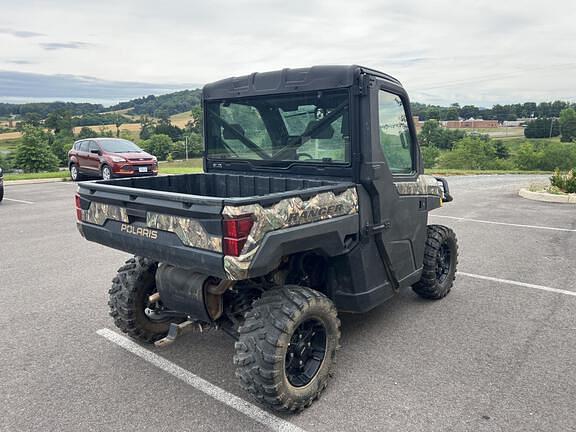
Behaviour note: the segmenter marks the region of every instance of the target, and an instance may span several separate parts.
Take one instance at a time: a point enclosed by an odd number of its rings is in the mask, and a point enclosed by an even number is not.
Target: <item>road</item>
[[[517,196],[517,189],[535,179],[525,176],[450,177],[455,201],[434,212],[430,222],[447,224],[456,230],[460,245],[459,273],[452,293],[440,302],[423,301],[408,290],[366,315],[342,315],[342,348],[339,352],[337,375],[319,401],[301,415],[280,417],[277,429],[316,431],[378,430],[403,431],[561,431],[576,430],[576,282],[573,275],[576,258],[576,206],[528,201]],[[0,339],[2,431],[176,430],[219,431],[269,430],[266,422],[258,421],[247,403],[248,414],[231,406],[235,396],[253,402],[238,388],[232,363],[233,341],[219,333],[190,334],[165,350],[149,349],[170,368],[177,366],[207,381],[224,399],[217,400],[172,373],[102,337],[100,329],[115,330],[107,309],[107,291],[112,277],[127,255],[83,240],[75,228],[73,196],[76,186],[70,183],[6,186],[6,200],[0,206]]]

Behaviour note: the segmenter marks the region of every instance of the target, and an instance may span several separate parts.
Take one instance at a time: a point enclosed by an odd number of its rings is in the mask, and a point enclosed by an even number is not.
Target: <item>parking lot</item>
[[[107,291],[116,270],[129,255],[84,241],[75,228],[74,183],[55,183],[6,186],[6,199],[0,206],[0,294],[3,306],[0,313],[1,359],[0,395],[3,410],[0,431],[159,430],[238,431],[275,430],[338,431],[357,430],[426,431],[576,431],[576,276],[576,206],[529,201],[517,196],[517,190],[538,178],[526,176],[474,176],[448,178],[456,200],[433,213],[430,222],[454,227],[460,244],[459,274],[451,295],[439,302],[424,301],[408,290],[366,315],[342,315],[342,343],[335,377],[320,400],[299,416],[279,416],[259,408],[239,388],[234,375],[232,339],[215,332],[187,335],[166,349],[142,348],[118,336],[108,315]]]

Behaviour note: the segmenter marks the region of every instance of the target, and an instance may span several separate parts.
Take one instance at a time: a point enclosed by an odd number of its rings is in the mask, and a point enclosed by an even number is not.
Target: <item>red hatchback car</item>
[[[127,176],[143,176],[158,175],[158,165],[156,157],[144,151],[131,141],[115,138],[90,138],[75,142],[72,149],[68,152],[69,168],[72,180],[77,181],[85,177],[100,177],[106,180],[116,177]]]

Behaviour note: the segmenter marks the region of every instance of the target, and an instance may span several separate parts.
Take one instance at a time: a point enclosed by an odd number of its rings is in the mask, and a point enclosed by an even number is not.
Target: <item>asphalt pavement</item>
[[[319,401],[300,415],[280,417],[257,409],[237,385],[232,362],[233,340],[217,332],[187,335],[165,350],[137,346],[132,351],[105,337],[107,329],[115,331],[107,306],[107,291],[116,270],[129,255],[84,241],[75,228],[74,183],[6,185],[6,200],[0,204],[0,391],[2,431],[171,431],[175,430],[214,431],[302,430],[311,431],[576,431],[576,281],[574,275],[576,256],[576,206],[530,201],[517,196],[518,189],[538,179],[533,176],[474,176],[448,178],[455,200],[434,212],[429,221],[454,227],[460,244],[459,274],[452,292],[444,301],[424,301],[408,290],[366,315],[342,315],[342,343],[335,376]]]

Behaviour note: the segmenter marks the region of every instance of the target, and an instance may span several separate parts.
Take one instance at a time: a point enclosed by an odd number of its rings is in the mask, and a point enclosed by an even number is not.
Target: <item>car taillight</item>
[[[76,194],[75,197],[76,216],[78,221],[81,221],[82,219],[81,198],[80,200],[80,194]]]
[[[227,217],[223,219],[223,251],[224,255],[235,256],[240,256],[251,230],[254,222],[252,216],[253,215],[241,215],[241,216],[230,218]]]

